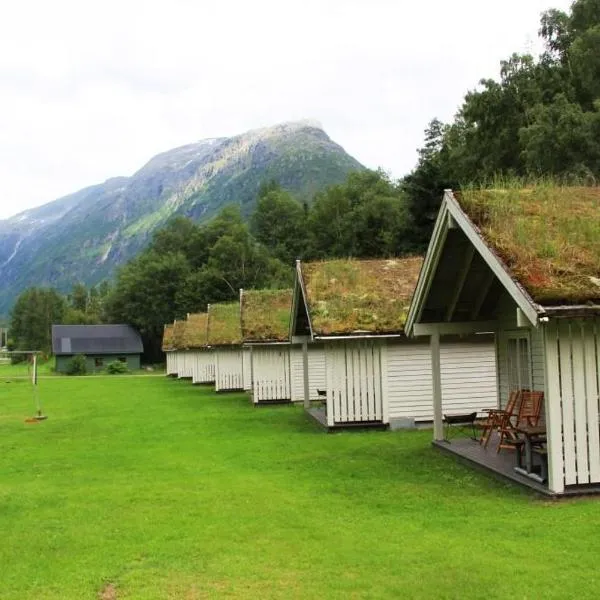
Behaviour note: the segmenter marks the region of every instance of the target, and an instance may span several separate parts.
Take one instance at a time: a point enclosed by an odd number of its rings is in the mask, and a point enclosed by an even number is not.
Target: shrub
[[[87,371],[86,359],[85,355],[80,354],[76,355],[67,363],[66,372],[69,375],[85,375]]]
[[[128,367],[126,363],[118,360],[111,362],[107,364],[106,369],[107,374],[120,374],[128,372]]]

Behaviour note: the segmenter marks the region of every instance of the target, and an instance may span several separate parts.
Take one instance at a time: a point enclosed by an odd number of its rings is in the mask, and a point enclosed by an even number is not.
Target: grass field
[[[1,599],[230,598],[597,598],[600,545],[600,502],[592,498],[551,504],[465,468],[430,448],[430,431],[325,434],[309,421],[300,407],[251,408],[244,395],[218,395],[187,382],[155,377],[51,378],[41,381],[39,391],[49,420],[31,426],[23,421],[34,412],[28,381],[0,382],[0,595]]]

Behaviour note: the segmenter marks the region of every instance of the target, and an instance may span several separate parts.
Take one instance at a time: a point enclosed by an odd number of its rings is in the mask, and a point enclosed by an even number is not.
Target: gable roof
[[[188,314],[183,338],[184,347],[188,349],[202,348],[207,346],[207,337],[208,317],[207,313],[198,313],[194,314]]]
[[[220,303],[208,305],[208,344],[212,346],[225,345],[238,345],[242,343],[241,329],[240,308],[239,302],[233,303]]]
[[[110,324],[108,325],[52,325],[52,347],[54,355],[89,354],[138,354],[143,352],[143,346],[140,334],[127,324]]]
[[[519,189],[469,190],[454,194],[454,199],[488,246],[499,258],[512,278],[522,286],[536,303],[543,306],[583,304],[589,303],[600,304],[600,187],[537,186]]]
[[[409,332],[419,320],[429,294],[429,289],[437,270],[447,236],[453,227],[458,227],[499,282],[532,324],[536,325],[543,315],[576,313],[600,309],[600,255],[598,231],[600,227],[600,188],[540,187],[504,190],[476,190],[454,194],[450,189],[445,192],[410,309],[406,326]]]
[[[175,320],[173,324],[173,350],[181,350],[185,349],[185,339],[186,321],[182,320]]]
[[[323,336],[373,334],[401,334],[422,263],[422,257],[401,258],[376,260],[362,260],[344,259],[307,263],[298,263],[296,292],[304,297],[313,336]]]
[[[292,289],[282,290],[241,290],[241,318],[242,338],[244,342],[285,342],[289,340],[289,325],[292,300]]]
[[[165,324],[164,327],[162,343],[162,348],[161,346],[162,351],[169,351],[174,350],[173,337],[174,337],[173,324]]]

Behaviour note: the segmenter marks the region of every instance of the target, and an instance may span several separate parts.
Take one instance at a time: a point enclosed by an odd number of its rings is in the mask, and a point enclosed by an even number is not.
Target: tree
[[[10,329],[10,336],[13,341],[15,350],[36,350],[49,354],[52,348],[51,337],[51,330],[52,324],[62,324],[67,308],[66,301],[57,291],[51,288],[37,288],[33,287],[26,290],[20,294],[16,301],[11,314]]]

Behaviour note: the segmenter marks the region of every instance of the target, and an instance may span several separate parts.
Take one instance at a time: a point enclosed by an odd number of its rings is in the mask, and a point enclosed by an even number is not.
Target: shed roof
[[[169,351],[174,350],[173,336],[174,338],[173,324],[165,324],[164,327],[162,345],[162,351]]]
[[[190,349],[195,348],[201,348],[207,346],[207,337],[208,317],[207,313],[198,313],[194,314],[188,314],[184,337],[184,343],[185,347]]]
[[[469,190],[453,194],[461,208],[478,230],[486,244],[497,254],[513,279],[517,281],[539,305],[600,303],[600,187],[562,187],[551,184],[517,189]]]
[[[143,352],[143,346],[140,334],[127,324],[111,324],[107,325],[52,325],[52,347],[54,355],[89,354],[138,354]]]
[[[182,320],[175,320],[173,326],[173,350],[183,350],[185,347],[185,339],[186,321]]]
[[[240,308],[239,302],[233,303],[219,303],[209,305],[208,314],[208,345],[237,345],[242,343],[241,327]]]
[[[292,290],[287,288],[282,290],[244,290],[241,295],[241,317],[242,337],[244,342],[284,342],[289,340],[289,328],[292,299]]]
[[[313,330],[316,335],[385,334],[402,333],[407,314],[422,263],[422,256],[379,260],[357,260],[347,259],[299,264],[299,272],[306,295],[306,302]]]

